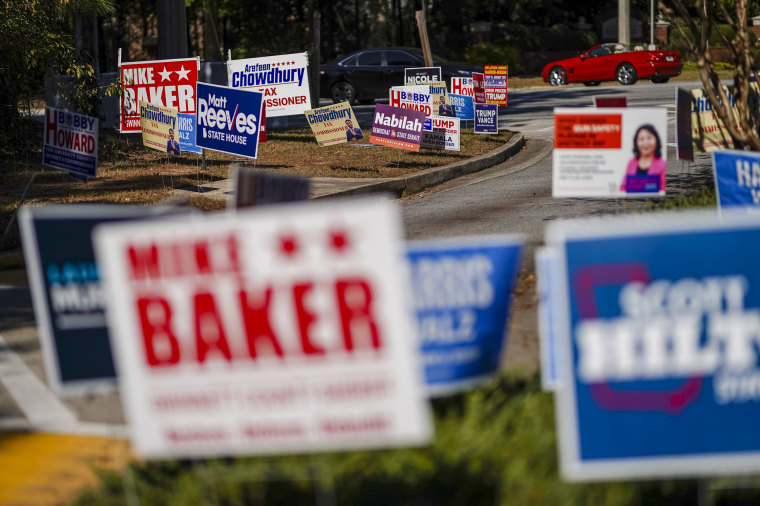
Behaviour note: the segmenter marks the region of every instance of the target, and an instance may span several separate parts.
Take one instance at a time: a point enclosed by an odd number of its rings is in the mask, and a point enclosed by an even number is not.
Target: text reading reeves
[[[239,105],[235,106],[235,111],[231,114],[226,107],[227,97],[218,97],[212,94],[208,98],[208,102],[203,98],[198,98],[198,125],[205,126],[211,128],[232,130],[233,126],[240,133],[254,134],[257,130],[257,119],[256,115],[239,112]]]

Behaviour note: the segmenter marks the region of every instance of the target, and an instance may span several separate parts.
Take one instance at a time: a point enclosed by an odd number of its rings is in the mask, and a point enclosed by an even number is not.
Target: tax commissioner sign
[[[259,139],[260,120],[262,115],[263,94],[258,92],[241,90],[198,82],[197,89],[197,109],[196,146],[226,153],[256,158]]]
[[[760,248],[760,223],[747,217],[722,225],[714,212],[670,216],[664,213],[646,219],[631,217],[551,225],[546,238],[559,253],[559,271],[556,277],[560,384],[557,400],[562,470],[568,478],[579,480],[608,480],[678,476],[706,476],[760,471],[760,432],[757,428],[760,406],[760,268],[753,252]]]

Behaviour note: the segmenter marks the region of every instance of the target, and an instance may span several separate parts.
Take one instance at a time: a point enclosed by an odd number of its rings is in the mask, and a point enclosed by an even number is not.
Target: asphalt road
[[[528,274],[532,268],[534,248],[543,243],[545,223],[558,218],[616,213],[647,208],[646,202],[614,199],[552,199],[551,194],[551,152],[553,141],[553,107],[591,106],[594,95],[626,95],[630,106],[663,106],[669,109],[668,158],[668,194],[687,191],[698,180],[702,182],[712,180],[709,157],[703,156],[694,163],[683,163],[676,160],[673,144],[675,115],[674,102],[676,85],[640,83],[634,86],[607,86],[592,88],[546,88],[510,91],[508,107],[500,112],[500,127],[524,132],[528,141],[524,150],[508,161],[490,169],[455,180],[402,201],[407,237],[411,239],[428,239],[485,234],[521,234],[527,242],[522,265]],[[79,420],[78,431],[103,435],[118,435],[123,421],[117,397],[113,395],[98,395],[65,401],[60,405],[44,390],[41,358],[28,289],[0,287],[0,427],[21,427],[37,422],[45,424],[74,417]],[[528,282],[527,290],[515,298],[515,311],[507,354],[507,366],[536,367],[538,354],[535,333],[535,297]],[[363,127],[372,114],[373,106],[356,106],[355,111]],[[700,87],[697,83],[678,83],[684,87]],[[40,397],[39,403],[27,402],[32,397]],[[23,388],[19,391],[19,377]]]

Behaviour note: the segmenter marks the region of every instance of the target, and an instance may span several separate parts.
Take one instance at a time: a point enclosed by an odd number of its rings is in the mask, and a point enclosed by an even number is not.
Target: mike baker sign
[[[259,139],[259,128],[262,111],[263,94],[258,92],[246,91],[202,83],[197,84],[197,117],[196,140],[197,146],[222,152],[256,158]]]

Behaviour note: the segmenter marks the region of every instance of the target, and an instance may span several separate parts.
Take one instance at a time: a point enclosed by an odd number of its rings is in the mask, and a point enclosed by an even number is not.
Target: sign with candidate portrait
[[[227,153],[256,158],[258,149],[260,121],[262,115],[263,93],[236,89],[203,83],[198,83],[197,90],[198,99],[197,110],[196,143],[199,147]]]
[[[408,245],[408,258],[417,323],[417,332],[425,368],[425,374],[429,392],[434,395],[441,395],[455,392],[471,386],[498,373],[504,344],[511,296],[520,262],[523,242],[519,237],[471,237],[447,241],[413,242]]]
[[[377,104],[375,110],[370,138],[370,143],[418,152],[421,144],[425,117],[424,112],[403,108],[393,107],[382,104]]]
[[[553,222],[547,232],[547,242],[560,253],[560,273],[554,286],[560,298],[560,388],[556,391],[561,469],[565,477],[574,480],[616,480],[751,473],[760,471],[760,436],[756,422],[760,414],[760,391],[756,388],[760,365],[757,337],[760,333],[760,269],[754,255],[746,253],[760,248],[760,225],[752,216],[725,225],[713,211],[614,218],[571,223]]]
[[[426,85],[437,81],[441,81],[442,79],[441,67],[420,67],[418,68],[405,68],[405,78],[404,82],[406,86],[421,85]]]
[[[230,60],[227,65],[229,87],[249,90],[263,93],[264,99],[264,104],[267,109],[267,116],[271,118],[285,116],[302,114],[311,107],[308,68],[309,70],[308,52],[235,60]]]
[[[152,149],[168,153],[174,155],[181,155],[180,143],[177,139],[178,127],[178,117],[176,109],[171,109],[154,105],[141,101],[139,103],[143,145]]]
[[[45,107],[45,124],[43,142],[43,165],[68,172],[72,175],[84,179],[96,177],[98,156],[98,143],[99,123],[97,118],[51,107]]]
[[[357,140],[364,140],[364,135],[358,124],[358,121],[351,108],[349,102],[343,102],[311,110],[307,110],[305,113],[306,118],[314,134],[318,144],[321,147],[344,143]]]
[[[553,154],[553,177],[552,192],[554,197],[648,197],[665,195],[667,164],[667,109],[662,108],[555,108],[555,138]]]
[[[755,214],[760,213],[760,154],[746,151],[722,150],[713,152],[713,163],[715,174],[717,200],[719,209],[729,211],[740,211]]]
[[[91,239],[91,232],[98,223],[146,217],[167,211],[167,208],[156,208],[85,204],[74,205],[25,206],[20,210],[19,221],[25,259],[47,380],[53,391],[60,395],[83,395],[98,390],[115,390],[115,370],[105,317],[105,297]]]
[[[196,97],[195,92],[200,64],[200,60],[195,58],[139,62],[120,62],[120,76],[123,90],[120,99],[120,132],[141,132],[139,102],[143,101],[157,106],[176,109],[180,114],[195,114]]]
[[[508,65],[484,65],[484,88],[486,103],[491,104],[495,104],[503,107],[507,107],[508,73]]]
[[[474,129],[474,133],[479,134],[498,134],[498,105],[494,104],[482,104],[476,103],[474,107],[475,114]]]
[[[298,453],[427,444],[433,434],[404,276],[402,214],[392,203],[374,197],[331,202],[286,204],[177,222],[167,220],[99,227],[93,235],[109,302],[108,318],[119,371],[120,390],[134,448],[144,457],[186,457]]]

